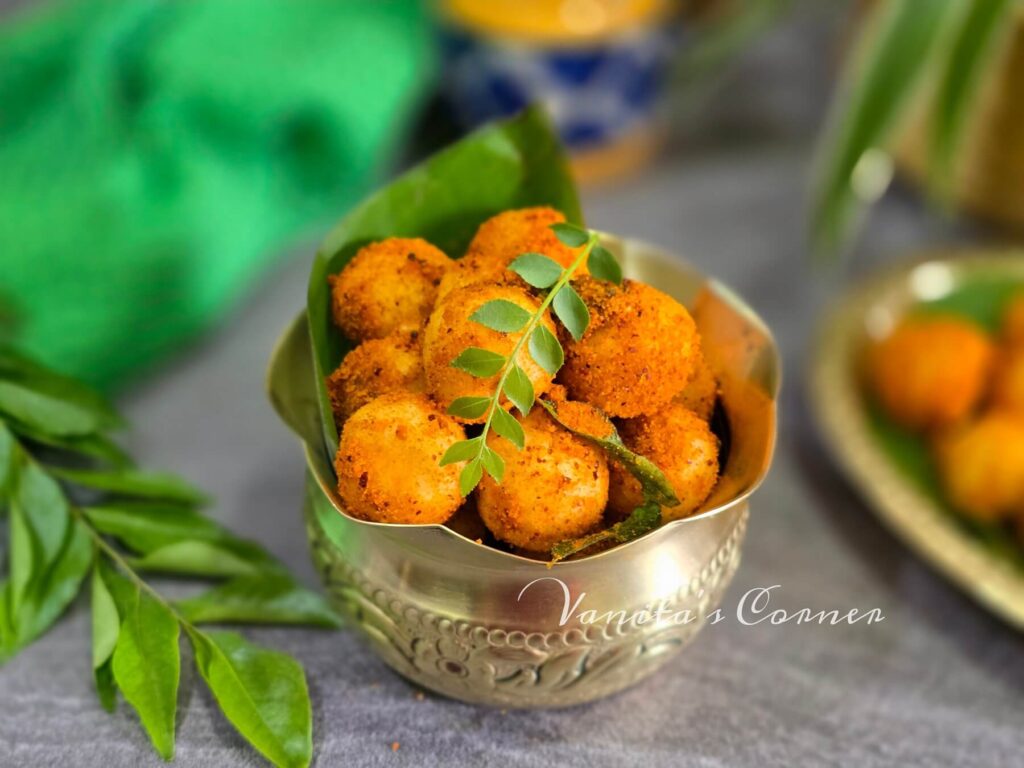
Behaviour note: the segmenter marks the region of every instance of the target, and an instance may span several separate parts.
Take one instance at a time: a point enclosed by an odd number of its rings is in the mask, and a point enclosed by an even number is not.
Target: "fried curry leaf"
[[[604,436],[593,435],[574,429],[559,419],[556,403],[542,398],[540,403],[554,420],[574,435],[590,441],[602,448],[609,456],[619,462],[639,481],[645,499],[663,506],[675,506],[679,504],[679,500],[667,479],[658,467],[648,459],[630,450],[623,442],[612,424],[608,422],[609,433]]]
[[[661,523],[661,512],[659,504],[648,502],[635,509],[628,518],[603,530],[578,539],[569,540],[558,543],[551,550],[552,562],[557,562],[603,543],[623,543],[634,540],[658,527]]]

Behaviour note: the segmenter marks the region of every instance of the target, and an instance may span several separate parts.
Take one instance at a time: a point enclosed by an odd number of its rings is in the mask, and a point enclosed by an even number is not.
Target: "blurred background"
[[[809,236],[785,256],[803,267],[811,250],[831,256],[849,252],[858,203],[881,196],[898,166],[913,192],[947,215],[963,208],[1006,227],[1024,219],[1024,192],[1017,180],[1024,163],[1020,99],[1013,99],[1012,74],[1024,64],[1007,4],[985,16],[944,22],[942,9],[965,4],[937,1],[916,15],[906,11],[913,3],[776,0],[357,0],[160,2],[156,0],[2,0],[0,23],[0,333],[53,365],[111,391],[121,388],[224,318],[299,242],[311,243],[353,203],[393,173],[488,119],[509,115],[534,102],[544,103],[573,157],[574,170],[585,189],[607,189],[680,157],[682,175],[719,150],[741,157],[757,146],[799,147],[804,184],[791,211]],[[937,99],[946,156],[966,132],[964,161],[944,186],[926,183],[930,166],[947,168],[920,138],[930,117],[919,105],[949,62],[954,97]],[[809,160],[818,145],[817,173]]]

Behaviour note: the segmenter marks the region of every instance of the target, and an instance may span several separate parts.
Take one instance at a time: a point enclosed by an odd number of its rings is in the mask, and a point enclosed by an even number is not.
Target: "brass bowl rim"
[[[332,507],[350,523],[377,529],[418,531],[435,530],[487,552],[499,559],[548,569],[573,566],[623,554],[629,548],[642,542],[649,544],[682,530],[686,526],[723,513],[745,503],[764,482],[771,468],[778,439],[778,398],[782,382],[782,364],[778,345],[770,329],[761,317],[733,290],[719,280],[707,276],[692,262],[660,246],[638,238],[622,237],[603,232],[601,237],[646,250],[704,277],[706,288],[764,335],[774,374],[769,394],[774,418],[761,471],[743,491],[724,503],[685,518],[670,521],[632,541],[618,544],[594,554],[553,563],[502,550],[469,538],[443,524],[432,523],[406,524],[383,523],[363,520],[350,515],[342,508],[334,490],[317,471],[312,447],[300,436],[308,472]],[[272,383],[274,362],[293,334],[307,330],[306,313],[303,309],[276,340],[271,355],[265,383],[271,402],[275,402]]]

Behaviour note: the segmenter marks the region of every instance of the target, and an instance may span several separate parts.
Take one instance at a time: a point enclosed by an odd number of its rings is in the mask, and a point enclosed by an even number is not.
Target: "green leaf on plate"
[[[257,573],[234,578],[200,595],[178,602],[176,607],[185,618],[194,623],[220,623],[229,622],[285,624],[335,627],[340,625],[339,618],[320,595],[297,584],[289,575],[282,573]]]
[[[492,351],[476,347],[469,347],[461,353],[451,362],[451,366],[466,372],[478,378],[485,378],[497,374],[502,368],[506,361],[505,357]]]
[[[500,455],[488,446],[485,446],[480,460],[484,468],[496,483],[500,484],[503,479],[505,465],[504,461]]]
[[[494,413],[492,419],[492,427],[497,434],[513,443],[518,449],[523,449],[525,444],[525,435],[522,427],[518,421],[510,414],[502,408],[497,408]]]
[[[484,416],[491,402],[491,397],[477,397],[467,396],[455,399],[448,408],[447,412],[451,415],[461,418],[470,419],[476,419]]]
[[[482,460],[478,457],[468,462],[461,472],[459,481],[460,485],[460,491],[463,497],[468,496],[481,480],[483,472]]]
[[[590,321],[590,315],[585,303],[571,285],[566,284],[558,292],[553,299],[552,306],[556,315],[575,340],[579,341],[585,333]]]
[[[591,276],[601,280],[609,281],[618,285],[622,282],[623,276],[621,267],[616,259],[607,249],[600,245],[594,245],[588,257],[588,270]]]
[[[515,332],[520,330],[531,320],[531,313],[514,303],[503,299],[497,299],[486,302],[471,314],[469,319],[490,329],[500,332]]]
[[[476,457],[480,451],[480,438],[476,437],[468,440],[459,441],[450,446],[445,453],[439,463],[440,466],[446,466],[453,463],[470,460]]]
[[[661,523],[661,509],[656,503],[650,502],[636,508],[628,518],[605,529],[583,537],[558,543],[551,550],[552,562],[556,562],[605,542],[624,543],[635,539],[659,527]]]
[[[509,264],[508,269],[514,272],[530,285],[536,288],[543,289],[549,288],[557,282],[563,271],[563,267],[556,261],[540,253],[524,253],[516,258]]]
[[[205,632],[190,627],[188,633],[193,648],[197,668],[225,716],[242,736],[276,766],[302,768],[309,765],[312,755],[312,719],[307,685],[302,667],[290,657],[249,643],[239,635],[231,632]]]
[[[560,369],[564,362],[564,351],[556,336],[549,331],[544,325],[538,325],[531,334],[528,343],[529,352],[535,361],[550,375],[555,375]]]
[[[506,396],[524,416],[528,414],[533,405],[535,397],[532,384],[528,376],[518,364],[514,364],[511,369],[504,383],[503,390]]]
[[[112,657],[118,639],[120,628],[120,619],[116,606],[97,564],[93,566],[91,581],[92,660],[96,690],[102,706],[108,711],[113,711],[116,703],[116,689],[113,676]]]
[[[590,235],[586,230],[572,224],[566,223],[556,223],[549,226],[559,240],[565,245],[572,248],[584,246],[589,239]]]
[[[117,470],[84,470],[50,467],[49,471],[54,475],[68,482],[118,495],[173,502],[198,506],[207,502],[207,497],[176,475],[165,473],[143,471],[129,468]]]
[[[398,177],[345,215],[324,240],[311,271],[307,301],[307,314],[324,442],[330,455],[335,453],[338,437],[324,380],[352,347],[332,323],[328,276],[339,272],[362,244],[389,237],[423,237],[450,255],[463,253],[483,220],[508,209],[545,205],[562,211],[571,223],[583,223],[578,199],[561,143],[546,117],[538,109],[531,109],[514,118],[485,126]]]
[[[645,498],[662,506],[675,506],[680,503],[673,488],[659,468],[647,458],[635,453],[626,447],[613,424],[608,421],[608,434],[598,436],[575,430],[560,420],[556,403],[542,398],[539,403],[557,423],[568,431],[599,446],[613,459],[617,461],[639,481]]]
[[[118,637],[112,656],[112,671],[118,687],[137,713],[157,752],[166,760],[173,758],[178,685],[180,673],[179,624],[168,608],[135,583],[116,572],[109,566],[104,566],[102,576],[112,597],[121,621]]]

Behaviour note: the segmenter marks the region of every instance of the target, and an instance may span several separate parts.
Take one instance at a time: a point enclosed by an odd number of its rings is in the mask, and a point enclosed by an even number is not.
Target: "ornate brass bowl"
[[[305,318],[300,316],[279,342],[269,369],[269,393],[279,415],[304,441],[307,464],[305,516],[314,561],[336,606],[393,669],[423,687],[465,701],[507,707],[563,707],[613,694],[650,674],[690,642],[719,603],[738,566],[751,495],[768,470],[774,443],[780,362],[768,329],[736,295],[681,261],[650,245],[608,237],[605,243],[621,260],[627,275],[655,285],[690,307],[703,335],[705,351],[722,381],[721,403],[729,425],[728,452],[719,485],[698,515],[667,524],[639,539],[591,556],[550,565],[480,544],[440,525],[402,526],[370,523],[349,517],[335,493],[331,457],[321,434]]]

